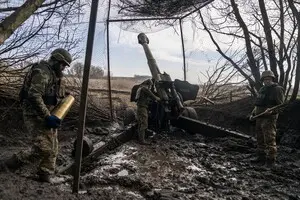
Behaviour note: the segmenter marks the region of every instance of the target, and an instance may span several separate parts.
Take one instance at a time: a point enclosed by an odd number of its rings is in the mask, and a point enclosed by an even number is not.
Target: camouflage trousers
[[[139,141],[144,142],[145,138],[145,131],[147,130],[148,126],[148,112],[147,107],[141,106],[137,106],[137,113],[138,129],[138,133]]]
[[[27,163],[35,161],[39,161],[38,173],[43,174],[53,174],[55,170],[56,160],[58,152],[58,148],[57,129],[46,128],[44,120],[29,116],[23,115],[25,125],[32,138],[32,142],[33,142],[32,146],[30,150],[25,150],[20,152],[15,155],[17,159],[20,163]]]
[[[276,124],[278,116],[279,115],[274,115],[262,118],[258,118],[256,121],[256,126],[257,146],[257,152],[258,156],[262,156],[266,158],[271,160],[275,160],[276,158],[277,153],[276,140]]]

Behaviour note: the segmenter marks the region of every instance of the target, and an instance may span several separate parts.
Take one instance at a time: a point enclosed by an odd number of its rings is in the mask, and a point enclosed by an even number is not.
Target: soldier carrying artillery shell
[[[48,61],[42,61],[33,65],[27,74],[24,80],[23,86],[20,93],[20,99],[23,112],[24,123],[32,138],[33,144],[31,149],[14,154],[11,158],[3,162],[1,166],[11,170],[15,170],[24,164],[35,160],[39,161],[38,171],[37,173],[40,181],[45,182],[50,182],[50,176],[54,174],[58,150],[57,129],[61,123],[61,119],[51,113],[52,109],[58,104],[58,99],[61,98],[60,93],[60,83],[65,67],[70,65],[72,58],[69,52],[62,48],[58,48],[52,52]]]

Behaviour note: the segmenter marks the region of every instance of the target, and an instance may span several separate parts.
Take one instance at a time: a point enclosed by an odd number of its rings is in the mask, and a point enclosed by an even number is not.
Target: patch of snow
[[[94,149],[98,149],[99,148],[105,144],[106,143],[102,141],[98,143],[97,143],[94,145],[93,146]]]
[[[201,169],[198,167],[192,164],[193,165],[188,166],[187,168],[188,170],[197,171],[203,171],[203,169]],[[204,171],[205,171],[205,170],[204,169]]]
[[[129,174],[127,170],[124,169],[122,170],[116,175],[121,176],[128,176],[128,174]]]

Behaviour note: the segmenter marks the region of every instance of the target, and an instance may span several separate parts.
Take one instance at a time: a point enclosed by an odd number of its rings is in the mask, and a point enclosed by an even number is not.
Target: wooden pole
[[[90,69],[92,55],[94,39],[94,35],[95,31],[97,14],[98,6],[98,0],[92,0],[92,1],[89,26],[86,51],[84,66],[83,80],[82,85],[80,102],[79,117],[79,127],[77,135],[77,141],[75,159],[75,168],[73,186],[73,193],[78,193],[79,189],[79,183],[81,167],[82,151],[83,142],[83,138],[85,126],[86,111],[88,86]]]
[[[179,22],[180,26],[181,40],[182,46],[183,62],[184,79],[185,82],[186,80],[186,64],[185,49],[183,35],[182,25],[182,21],[180,18]]]
[[[111,88],[111,81],[110,64],[110,54],[109,37],[109,27],[110,19],[109,21],[110,16],[111,2],[111,0],[109,0],[109,4],[107,16],[107,22],[106,26],[107,30],[107,57],[108,73],[108,81],[109,97],[110,113],[110,118],[112,122],[114,120],[113,113],[112,95]]]

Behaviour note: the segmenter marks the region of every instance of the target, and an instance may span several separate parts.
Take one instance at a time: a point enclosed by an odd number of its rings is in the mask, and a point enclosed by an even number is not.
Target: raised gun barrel
[[[182,102],[176,90],[173,82],[169,75],[170,74],[164,73],[162,75],[153,56],[148,45],[149,44],[149,40],[147,36],[143,33],[138,34],[138,42],[143,46],[151,73],[152,77],[155,81],[156,83],[156,87],[158,94],[163,101],[168,101],[169,97],[167,91],[159,84],[164,82],[168,83],[170,91],[171,89],[171,94],[172,98],[176,100],[177,105],[181,111],[183,108]]]
[[[147,58],[148,64],[149,67],[153,78],[156,81],[160,81],[162,80],[160,76],[161,73],[160,72],[155,59],[154,58],[149,48],[148,43],[149,45],[149,40],[147,36],[143,33],[140,33],[138,36],[138,41],[143,47]]]

